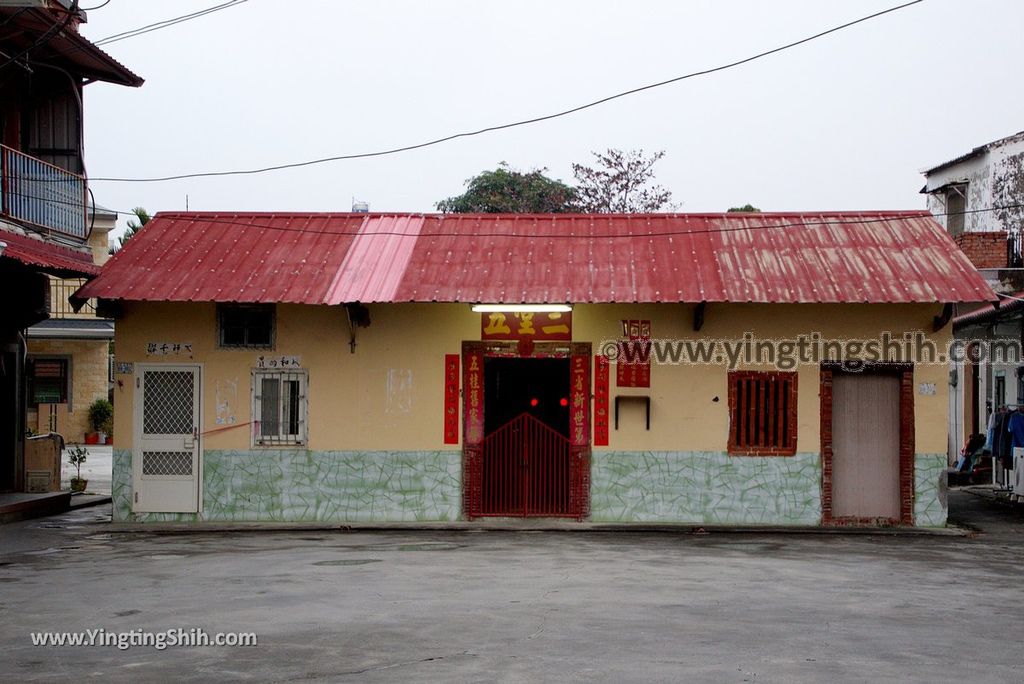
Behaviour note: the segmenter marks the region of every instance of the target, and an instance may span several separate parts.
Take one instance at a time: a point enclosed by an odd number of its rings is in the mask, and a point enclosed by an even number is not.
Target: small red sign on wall
[[[568,341],[572,339],[572,312],[491,312],[481,314],[481,340]]]
[[[621,342],[616,364],[617,376],[616,381],[618,387],[650,387],[651,364],[650,357],[651,322],[647,320],[622,320],[623,336],[628,339]]]
[[[446,354],[445,359],[444,422],[444,444],[459,444],[459,368],[460,362],[458,354]]]
[[[593,440],[595,446],[607,446],[609,442],[609,392],[610,374],[608,358],[600,354],[594,356],[594,371],[595,375],[594,386],[594,435]]]

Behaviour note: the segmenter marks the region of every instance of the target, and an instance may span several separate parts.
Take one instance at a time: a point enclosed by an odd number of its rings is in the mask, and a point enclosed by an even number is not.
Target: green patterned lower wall
[[[415,452],[206,451],[204,455],[204,497],[203,514],[132,513],[131,450],[115,449],[113,469],[114,520],[125,522],[237,521],[318,522],[452,521],[461,518],[461,451]],[[737,457],[715,452],[635,452],[595,451],[591,462],[591,520],[598,522],[658,522],[760,525],[818,525],[821,515],[819,454],[803,452],[792,457]],[[946,520],[945,454],[917,454],[915,465],[915,522],[921,526],[943,526]]]
[[[718,452],[632,452],[598,451],[593,453],[591,480],[591,516],[594,521],[613,522],[683,522],[701,524],[818,525],[821,517],[821,478],[820,459],[817,453],[800,453],[790,457],[737,457]]]
[[[388,452],[277,450],[245,451],[205,451],[203,467],[204,481],[202,514],[131,513],[131,451],[116,449],[114,457],[113,499],[115,520],[128,522],[213,521],[325,522],[454,521],[461,516],[461,451]]]
[[[948,465],[946,453],[924,454],[920,453],[915,455],[915,497],[914,518],[916,526],[927,527],[941,527],[946,525],[947,517],[947,479],[946,472]]]

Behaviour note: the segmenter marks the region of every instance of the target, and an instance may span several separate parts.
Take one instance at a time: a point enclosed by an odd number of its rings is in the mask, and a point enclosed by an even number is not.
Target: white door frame
[[[204,405],[202,386],[204,371],[204,364],[198,363],[136,363],[134,369],[133,426],[132,468],[132,486],[133,494],[131,505],[133,512],[170,512],[203,513],[203,485],[204,457],[202,444]],[[194,510],[174,511],[159,508],[155,510],[139,500],[139,492],[142,475],[143,417],[143,406],[144,394],[143,379],[145,371],[173,371],[176,370],[187,370],[195,373],[194,404],[195,417],[193,443],[195,465],[193,476],[196,483],[196,502]]]

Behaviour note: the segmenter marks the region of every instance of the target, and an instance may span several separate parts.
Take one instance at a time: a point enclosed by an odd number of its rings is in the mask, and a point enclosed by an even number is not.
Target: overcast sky
[[[135,177],[245,168],[393,147],[564,109],[608,94],[745,57],[898,3],[894,0],[853,2],[787,1],[448,1],[251,0],[234,7],[104,48],[147,81],[139,90],[97,83],[86,87],[86,160],[90,177]],[[922,169],[1024,128],[1024,90],[1020,86],[1020,66],[1024,61],[1024,4],[1015,0],[930,0],[742,67],[655,89],[557,120],[465,139],[399,155],[248,176],[153,183],[93,183],[98,203],[116,209],[183,210],[187,196],[191,210],[258,211],[349,211],[353,197],[380,211],[433,211],[435,201],[462,192],[466,179],[503,161],[522,169],[547,167],[551,176],[571,181],[571,164],[608,147],[667,151],[656,173],[685,211],[720,211],[749,201],[767,211],[924,208]],[[221,3],[217,0],[114,1],[90,13],[82,33],[93,40]]]

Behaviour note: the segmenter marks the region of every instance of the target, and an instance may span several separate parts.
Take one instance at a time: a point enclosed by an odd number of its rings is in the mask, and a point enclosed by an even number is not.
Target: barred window
[[[35,406],[42,404],[61,404],[68,403],[69,397],[69,362],[67,358],[29,358],[27,366],[29,404]]]
[[[796,453],[797,439],[797,374],[792,372],[733,371],[728,375],[730,424],[729,429],[728,453],[738,455],[792,455]]]
[[[258,446],[285,446],[304,445],[307,441],[307,390],[308,374],[305,370],[277,371],[253,370],[253,388],[254,444]]]
[[[218,304],[218,343],[221,348],[274,348],[275,308],[273,304]]]

